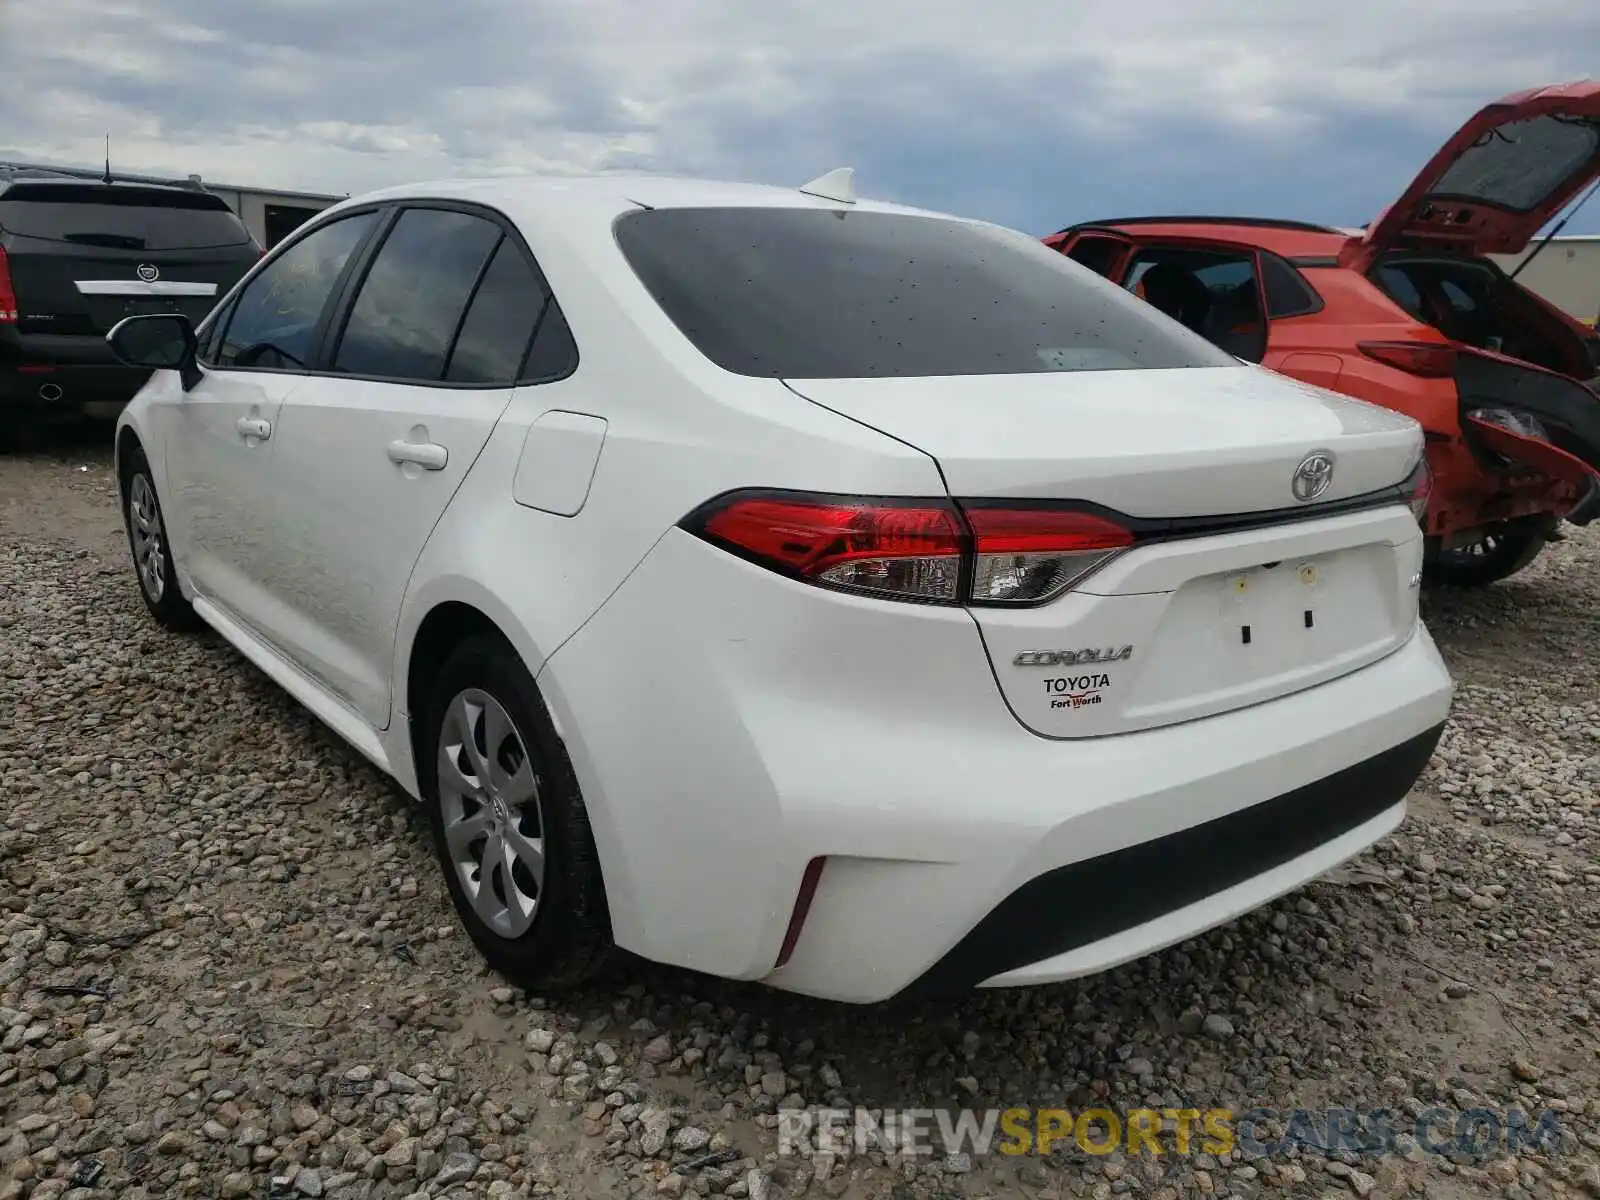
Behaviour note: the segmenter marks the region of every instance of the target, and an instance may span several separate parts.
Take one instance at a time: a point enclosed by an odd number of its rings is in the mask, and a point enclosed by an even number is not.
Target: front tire
[[[455,909],[476,947],[495,971],[528,990],[546,992],[573,987],[594,977],[609,961],[613,945],[603,880],[587,814],[569,758],[532,679],[513,649],[497,636],[477,635],[462,642],[442,664],[427,703],[419,749],[418,775],[439,860]]]
[[[1546,534],[1542,530],[1525,527],[1512,527],[1498,530],[1482,530],[1475,541],[1458,549],[1437,552],[1426,565],[1425,572],[1431,584],[1461,588],[1483,588],[1510,577],[1523,570],[1535,560],[1546,544]]]
[[[140,594],[153,617],[164,627],[177,632],[198,629],[202,623],[179,587],[164,518],[149,465],[142,449],[132,448],[122,468],[123,517]]]

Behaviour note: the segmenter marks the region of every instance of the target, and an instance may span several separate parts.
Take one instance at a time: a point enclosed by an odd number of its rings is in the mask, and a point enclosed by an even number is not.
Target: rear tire
[[[202,623],[179,587],[162,511],[149,465],[143,450],[136,446],[130,450],[122,466],[123,519],[140,594],[152,616],[164,627],[176,631],[190,631],[200,628]]]
[[[593,979],[612,959],[613,944],[605,890],[587,813],[569,758],[532,679],[513,649],[501,637],[479,634],[462,641],[443,662],[427,701],[418,753],[418,778],[440,863],[453,904],[473,943],[493,969],[515,984],[536,992],[562,991]]]
[[[1482,588],[1512,576],[1528,567],[1544,548],[1547,539],[1544,531],[1523,527],[1513,527],[1496,530],[1484,530],[1472,544],[1450,551],[1442,551],[1431,557],[1425,568],[1425,577],[1431,585],[1466,588]]]

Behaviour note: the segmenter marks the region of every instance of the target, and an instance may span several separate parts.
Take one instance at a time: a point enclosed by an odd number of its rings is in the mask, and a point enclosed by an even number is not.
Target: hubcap
[[[493,932],[505,938],[518,938],[530,928],[542,897],[545,862],[544,831],[539,779],[534,772],[524,740],[504,707],[486,692],[472,688],[459,693],[447,707],[438,743],[438,790],[447,849],[463,890],[476,913]]]
[[[164,595],[165,583],[166,551],[163,524],[153,488],[145,474],[136,475],[130,488],[128,507],[129,523],[134,561],[144,591],[152,602],[159,603]]]

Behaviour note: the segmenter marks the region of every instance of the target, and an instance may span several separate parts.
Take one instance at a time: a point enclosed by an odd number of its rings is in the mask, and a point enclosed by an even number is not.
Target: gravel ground
[[[143,614],[120,535],[108,456],[93,445],[0,462],[0,1197],[723,1195],[734,1197],[1130,1196],[1169,1200],[1282,1195],[1600,1197],[1600,702],[1600,532],[1573,535],[1520,578],[1478,595],[1430,595],[1426,614],[1461,683],[1455,718],[1401,831],[1348,869],[1236,924],[1094,980],[913,1007],[844,1008],[643,965],[559,1004],[515,993],[484,971],[454,919],[419,819],[402,796],[217,638],[167,636]],[[1560,1153],[1489,1161],[1423,1154],[1404,1140],[1389,1158],[1088,1155],[1073,1147],[1045,1157],[778,1156],[775,1109],[800,1103],[894,1107],[1050,1105],[1132,1107],[1554,1107],[1563,1125]]]

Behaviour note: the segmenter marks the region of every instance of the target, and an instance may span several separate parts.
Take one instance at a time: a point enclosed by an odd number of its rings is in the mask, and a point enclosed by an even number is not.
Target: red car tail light
[[[1414,375],[1430,378],[1448,378],[1454,375],[1458,355],[1454,347],[1440,343],[1367,341],[1358,343],[1358,348],[1370,358]]]
[[[958,515],[949,505],[932,502],[903,503],[790,495],[748,496],[732,498],[703,517],[696,531],[755,561],[812,582],[852,591],[881,594],[910,600],[956,602],[965,540]]]
[[[965,513],[974,537],[975,562],[969,594],[973,603],[1006,604],[1037,602],[1062,594],[1136,541],[1133,533],[1111,520],[1083,512],[1007,508],[969,507]]]
[[[6,251],[0,247],[0,323],[15,323],[19,318],[18,305],[11,275]]]
[[[880,597],[939,604],[1022,605],[1041,603],[1064,593],[1136,541],[1133,533],[1110,519],[1082,512],[1045,508],[979,505],[962,510],[947,501],[864,498],[744,492],[717,500],[684,520],[684,528],[755,563],[814,584]]]
[[[1419,525],[1426,529],[1426,516],[1431,498],[1432,482],[1431,470],[1424,455],[1401,487],[1408,500],[1408,504]]]

